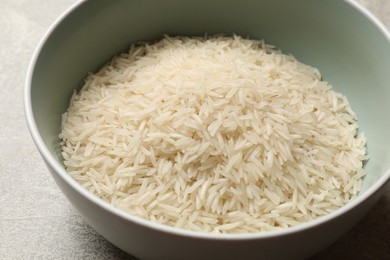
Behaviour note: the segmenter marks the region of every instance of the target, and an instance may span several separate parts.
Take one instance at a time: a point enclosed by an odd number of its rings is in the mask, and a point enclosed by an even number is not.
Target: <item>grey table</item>
[[[88,226],[63,195],[50,176],[31,139],[25,123],[23,108],[23,90],[28,64],[34,50],[43,34],[59,15],[77,0],[0,0],[0,259],[135,259],[113,246]],[[390,188],[371,211],[359,224],[332,246],[311,259],[390,259]],[[390,0],[358,0],[382,20],[390,28]]]

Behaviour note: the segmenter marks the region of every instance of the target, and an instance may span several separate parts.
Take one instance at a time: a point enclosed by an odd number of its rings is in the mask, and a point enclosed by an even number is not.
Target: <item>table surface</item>
[[[134,259],[111,244],[89,227],[84,220],[66,199],[52,179],[32,141],[25,122],[23,108],[23,88],[29,61],[40,39],[57,17],[77,0],[0,0],[0,259]],[[390,259],[390,188],[364,219],[348,233],[333,245],[311,259]],[[358,0],[371,11],[390,29],[390,0]]]

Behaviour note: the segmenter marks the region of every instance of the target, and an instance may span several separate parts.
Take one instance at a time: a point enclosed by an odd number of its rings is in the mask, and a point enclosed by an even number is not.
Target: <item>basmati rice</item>
[[[98,72],[88,76],[82,89],[73,95],[69,108],[63,115],[61,138],[62,154],[65,166],[70,175],[96,196],[127,212],[158,223],[195,231],[219,233],[235,233],[258,232],[286,228],[315,219],[337,209],[355,197],[360,189],[364,174],[363,163],[366,158],[364,134],[357,134],[357,119],[345,96],[334,91],[328,83],[322,80],[318,70],[299,62],[290,55],[285,55],[264,42],[245,39],[238,36],[228,37],[221,36],[198,38],[165,36],[160,42],[134,44],[127,53],[120,54]]]

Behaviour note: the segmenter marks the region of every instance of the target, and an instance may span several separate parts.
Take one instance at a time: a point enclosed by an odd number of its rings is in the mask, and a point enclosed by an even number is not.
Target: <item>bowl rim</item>
[[[305,231],[321,225],[327,222],[335,219],[354,208],[369,198],[390,181],[390,168],[373,184],[362,194],[358,196],[343,206],[328,214],[307,222],[292,227],[269,231],[253,233],[247,233],[219,234],[187,230],[166,225],[153,222],[131,214],[117,208],[95,196],[84,188],[66,172],[65,168],[55,159],[44,142],[38,130],[33,113],[31,95],[31,86],[34,69],[45,42],[60,24],[64,20],[77,8],[89,0],[79,0],[72,5],[54,21],[42,37],[33,54],[28,67],[24,90],[24,109],[27,125],[33,140],[39,152],[45,161],[53,170],[52,174],[56,174],[69,186],[78,193],[92,203],[104,210],[122,219],[149,229],[160,232],[194,238],[211,240],[215,239],[222,240],[253,240],[266,239],[289,235]],[[390,32],[382,22],[373,14],[367,9],[355,0],[342,0],[370,20],[390,43]]]

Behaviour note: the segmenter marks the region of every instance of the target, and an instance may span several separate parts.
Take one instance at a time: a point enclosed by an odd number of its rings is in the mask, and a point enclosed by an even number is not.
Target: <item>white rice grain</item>
[[[200,232],[227,233],[259,232],[291,227],[315,219],[335,210],[358,195],[364,175],[363,162],[367,160],[364,135],[358,132],[357,118],[345,96],[334,91],[328,83],[322,80],[318,70],[297,61],[294,57],[283,54],[264,42],[245,39],[238,36],[228,37],[165,37],[162,41],[132,45],[128,53],[120,54],[95,74],[89,74],[82,89],[72,96],[69,108],[62,118],[61,144],[64,164],[70,175],[89,191],[116,207],[154,222]]]

